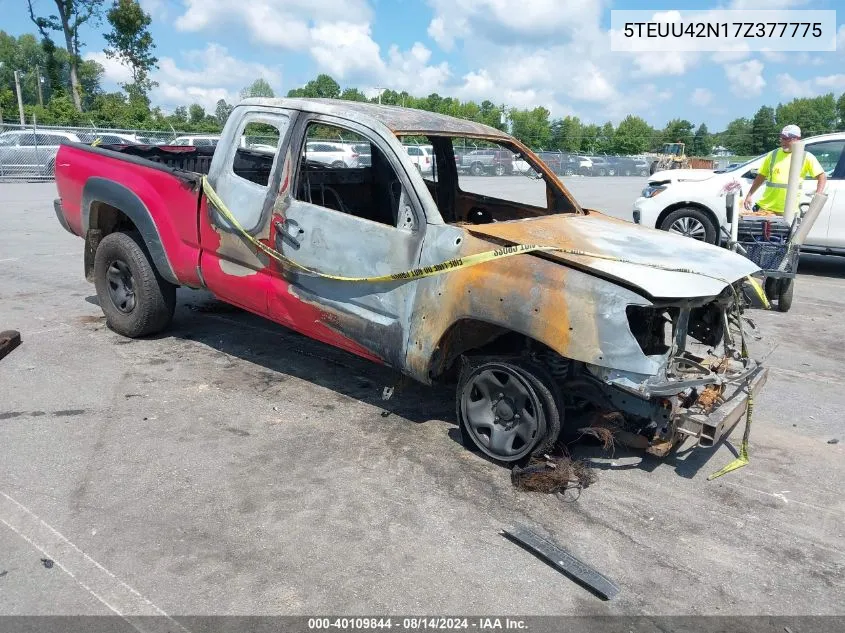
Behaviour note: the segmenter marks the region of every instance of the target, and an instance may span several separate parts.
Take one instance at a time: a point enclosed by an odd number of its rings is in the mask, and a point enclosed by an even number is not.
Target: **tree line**
[[[47,15],[36,14],[32,0],[27,0],[28,13],[38,33],[14,37],[0,30],[0,116],[8,121],[17,119],[14,71],[19,71],[25,119],[45,125],[90,126],[142,130],[165,130],[212,133],[220,131],[234,105],[220,99],[213,112],[208,112],[200,105],[180,106],[168,114],[150,102],[150,92],[157,84],[149,77],[158,66],[153,38],[149,31],[151,17],[136,0],[80,0],[52,0],[56,11]],[[717,145],[743,156],[760,154],[776,144],[779,129],[790,122],[801,126],[805,136],[845,129],[845,94],[836,99],[832,93],[814,98],[799,98],[775,107],[763,106],[750,118],[736,118],[722,131],[712,134],[705,124],[679,118],[667,122],[663,128],[655,128],[642,118],[630,114],[617,125],[587,123],[574,116],[554,118],[545,107],[519,109],[485,100],[479,103],[436,94],[420,97],[388,89],[369,99],[358,87],[342,87],[328,74],[321,74],[303,86],[288,91],[287,97],[318,97],[396,105],[430,111],[475,121],[508,131],[533,149],[596,154],[638,154],[659,149],[664,142],[683,142],[689,155],[708,156]],[[131,79],[121,85],[121,91],[107,93],[102,86],[104,69],[98,62],[81,58],[85,31],[99,27],[106,22],[104,55],[127,66]],[[266,80],[258,78],[242,90],[239,97],[272,97],[276,95]]]

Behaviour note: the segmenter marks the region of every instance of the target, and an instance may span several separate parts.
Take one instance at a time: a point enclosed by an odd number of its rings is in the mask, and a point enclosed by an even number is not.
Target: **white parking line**
[[[73,255],[78,255],[78,252],[73,252],[57,253],[43,254],[39,254],[31,255],[26,259],[38,259],[47,258],[68,256]],[[0,259],[0,263],[20,261],[23,258],[16,257],[8,258]]]
[[[15,499],[0,490],[0,521],[45,556],[112,612],[120,616],[139,631],[155,631],[163,625],[171,630],[175,627],[184,631],[188,631],[172,619],[161,609],[84,552],[55,529]],[[139,622],[134,621],[133,616],[148,616]],[[160,616],[160,618],[149,618],[149,616]]]

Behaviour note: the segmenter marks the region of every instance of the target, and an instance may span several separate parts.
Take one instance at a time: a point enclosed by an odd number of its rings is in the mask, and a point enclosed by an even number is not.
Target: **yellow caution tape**
[[[749,396],[747,401],[746,420],[746,424],[742,442],[741,444],[739,456],[720,470],[713,473],[707,477],[708,482],[735,470],[737,470],[747,465],[750,461],[748,451],[753,409],[753,397],[749,391]]]
[[[322,278],[345,282],[372,283],[413,280],[442,274],[450,271],[520,254],[535,252],[553,252],[642,266],[664,271],[700,275],[730,285],[729,280],[690,269],[670,267],[646,262],[640,262],[614,256],[574,249],[537,245],[520,245],[510,246],[449,260],[438,264],[380,276],[360,277],[349,277],[326,274],[306,267],[294,261],[257,239],[244,229],[213,188],[208,180],[207,176],[202,176],[202,189],[209,201],[235,230],[258,249],[276,261],[289,265],[304,273]],[[749,274],[748,279],[768,308],[768,302],[760,285]]]

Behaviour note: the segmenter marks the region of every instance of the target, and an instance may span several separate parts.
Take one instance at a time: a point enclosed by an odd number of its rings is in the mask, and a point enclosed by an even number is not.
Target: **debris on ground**
[[[601,442],[604,450],[613,453],[616,442],[631,449],[647,449],[650,441],[644,436],[624,430],[625,419],[623,414],[617,411],[597,410],[585,425],[577,429],[580,434],[594,436]]]
[[[7,570],[2,570],[4,571],[0,571],[0,577],[2,577],[6,576],[8,572]]]
[[[839,443],[839,439],[835,438],[834,438],[827,441],[828,444],[837,444]]]
[[[50,569],[53,567],[54,563],[55,562],[51,559],[47,558],[43,558],[42,557],[41,562],[45,568]]]
[[[575,582],[588,589],[605,600],[609,600],[615,597],[621,590],[611,580],[583,562],[555,543],[522,526],[517,526],[513,528],[502,530],[503,535],[532,553]]]
[[[21,344],[21,337],[20,332],[12,330],[9,330],[0,332],[0,359],[2,359]]]
[[[533,458],[525,467],[515,466],[511,472],[511,481],[514,486],[525,491],[553,494],[563,493],[571,489],[582,489],[587,487],[595,481],[595,476],[586,462],[579,460],[574,460],[567,456],[551,457],[546,455],[541,458]]]

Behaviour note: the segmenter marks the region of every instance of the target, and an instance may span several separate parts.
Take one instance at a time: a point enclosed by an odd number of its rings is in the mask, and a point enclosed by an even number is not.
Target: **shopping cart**
[[[787,312],[792,306],[795,279],[797,272],[801,247],[827,198],[826,194],[815,194],[809,203],[802,203],[791,224],[787,223],[780,215],[763,216],[755,214],[740,216],[735,209],[735,192],[726,194],[726,213],[730,229],[726,242],[728,248],[744,256],[760,267],[767,299],[776,305],[778,311]]]

